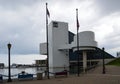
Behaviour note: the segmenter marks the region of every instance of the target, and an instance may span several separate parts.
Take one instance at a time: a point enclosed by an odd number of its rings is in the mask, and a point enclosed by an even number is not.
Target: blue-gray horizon
[[[11,65],[14,64],[35,64],[35,60],[43,60],[47,58],[46,55],[32,54],[25,54],[27,55],[23,54],[11,54]],[[0,54],[0,63],[4,63],[6,67],[7,65],[8,67],[8,54]]]

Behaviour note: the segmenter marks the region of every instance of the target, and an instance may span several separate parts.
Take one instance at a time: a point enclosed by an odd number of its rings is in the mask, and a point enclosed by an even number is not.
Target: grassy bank
[[[108,63],[107,65],[111,65],[120,66],[120,58],[116,58],[116,59]]]

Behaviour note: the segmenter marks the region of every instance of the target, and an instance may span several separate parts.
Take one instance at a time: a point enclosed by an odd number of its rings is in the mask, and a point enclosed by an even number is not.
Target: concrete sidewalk
[[[66,78],[67,77],[61,77],[48,79],[38,80],[34,79],[36,80],[17,81],[19,80],[17,80],[10,83],[4,82],[2,83],[5,84],[120,84],[120,67],[114,66],[106,66],[106,74],[102,74],[102,67],[99,67],[94,70],[92,70],[92,71],[85,74],[80,74],[80,77],[78,77],[75,75],[70,75]]]
[[[7,82],[2,84],[6,84],[120,84],[120,75],[114,75],[104,74],[106,75],[102,74],[85,74],[87,75],[83,75],[79,77],[75,76],[70,76],[67,78],[60,78],[62,77],[58,78],[47,79],[41,80],[36,80],[22,81],[16,81],[9,83],[8,83]]]

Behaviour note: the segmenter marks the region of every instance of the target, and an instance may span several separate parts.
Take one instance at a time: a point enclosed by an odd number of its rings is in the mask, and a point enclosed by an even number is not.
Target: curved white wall
[[[97,42],[95,41],[95,37],[94,32],[90,31],[82,31],[84,32],[80,32],[79,35],[79,46],[88,46],[97,47]],[[77,45],[77,36],[75,34],[74,39],[74,40],[71,45],[73,46],[71,47],[76,47]]]
[[[80,32],[79,35],[79,39],[80,43],[82,41],[94,41],[95,39],[94,32],[90,31],[83,31],[85,32]]]

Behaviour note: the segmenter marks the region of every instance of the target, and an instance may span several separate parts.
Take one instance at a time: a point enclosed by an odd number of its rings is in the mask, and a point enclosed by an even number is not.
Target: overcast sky
[[[116,55],[116,51],[120,51],[120,7],[120,0],[0,0],[0,54],[7,54],[7,44],[10,42],[12,45],[12,49],[11,53],[14,54],[18,55],[35,54],[39,54],[39,44],[46,41],[45,14],[45,3],[48,2],[48,8],[50,13],[50,17],[49,21],[54,20],[68,22],[69,26],[69,30],[74,33],[76,33],[76,8],[78,8],[78,12],[80,27],[79,32],[83,31],[87,31],[90,30],[95,32],[95,36],[96,40],[98,43],[99,48],[105,47],[106,51],[113,55]],[[2,57],[1,55],[0,58]]]

